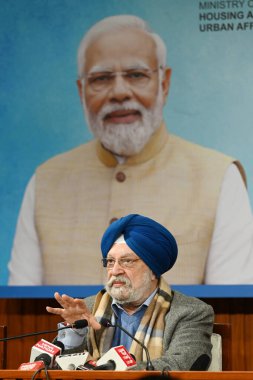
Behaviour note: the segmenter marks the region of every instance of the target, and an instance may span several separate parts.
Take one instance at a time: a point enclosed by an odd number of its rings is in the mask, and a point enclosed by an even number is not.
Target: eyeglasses
[[[108,90],[114,86],[116,76],[121,76],[128,85],[135,88],[143,88],[147,86],[150,81],[152,77],[153,73],[157,72],[159,69],[163,69],[160,67],[156,69],[145,69],[139,68],[118,72],[99,72],[92,74],[90,74],[80,80],[85,80],[86,79],[89,86],[96,92]]]
[[[135,262],[140,260],[141,259],[136,259],[124,258],[116,260],[111,258],[104,258],[100,261],[102,261],[103,268],[104,267],[108,269],[112,269],[114,266],[116,262],[123,268],[127,269],[135,267],[134,266],[134,264]]]

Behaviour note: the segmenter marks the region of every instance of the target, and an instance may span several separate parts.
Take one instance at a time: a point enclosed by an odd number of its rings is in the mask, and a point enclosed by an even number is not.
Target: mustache
[[[107,283],[108,288],[109,287],[113,287],[112,286],[115,281],[119,281],[125,283],[126,287],[127,286],[131,285],[131,283],[129,279],[123,276],[112,276]]]
[[[109,104],[104,106],[100,111],[97,116],[101,119],[103,120],[107,115],[113,112],[117,111],[132,110],[137,111],[141,113],[145,112],[145,108],[137,102],[133,101],[125,101],[124,103],[120,104]]]

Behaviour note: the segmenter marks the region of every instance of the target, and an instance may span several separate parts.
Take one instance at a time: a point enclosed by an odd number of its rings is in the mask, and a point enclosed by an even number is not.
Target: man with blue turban
[[[131,214],[118,220],[111,224],[104,234],[101,243],[101,249],[103,257],[106,259],[108,253],[117,239],[120,237],[125,240],[125,242],[145,263],[153,272],[158,278],[164,273],[171,269],[175,262],[177,257],[177,244],[174,237],[165,227],[151,219],[137,214]]]
[[[136,358],[138,370],[147,368],[147,357],[143,344],[147,347],[154,370],[189,370],[198,364],[198,369],[206,370],[210,364],[212,346],[210,340],[213,323],[213,311],[211,307],[198,299],[186,296],[176,291],[173,291],[161,275],[171,269],[176,261],[178,253],[177,244],[173,235],[163,226],[150,218],[136,214],[130,214],[112,223],[105,232],[101,241],[102,263],[107,273],[106,287],[95,296],[91,296],[83,300],[55,293],[55,298],[63,308],[47,307],[47,311],[59,315],[68,323],[72,323],[77,320],[84,319],[88,320],[88,327],[82,331],[73,329],[64,330],[59,332],[57,339],[62,341],[69,352],[89,351],[93,359],[97,360],[112,347],[122,345]],[[104,320],[110,320],[109,324],[117,327],[109,329]],[[118,325],[129,332],[135,339],[130,338]]]

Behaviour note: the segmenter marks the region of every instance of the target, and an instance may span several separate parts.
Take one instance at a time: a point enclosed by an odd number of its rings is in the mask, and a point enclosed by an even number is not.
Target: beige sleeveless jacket
[[[104,270],[101,264],[100,239],[111,220],[132,213],[137,213],[153,218],[169,229],[174,235],[178,243],[179,251],[178,259],[173,269],[164,276],[170,284],[202,284],[208,252],[213,230],[218,199],[224,174],[228,167],[234,160],[230,157],[206,148],[191,143],[167,133],[164,125],[154,135],[141,153],[128,159],[124,164],[118,164],[113,155],[101,147],[97,141],[93,141],[51,159],[39,167],[36,174],[36,203],[35,219],[43,256],[45,284],[102,284],[104,279]]]

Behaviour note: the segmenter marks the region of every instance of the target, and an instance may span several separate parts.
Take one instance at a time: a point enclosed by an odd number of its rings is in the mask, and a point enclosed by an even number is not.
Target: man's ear
[[[83,94],[84,96],[83,91],[83,87],[82,83],[80,79],[79,78],[76,82],[78,89],[79,96],[81,101],[82,104],[83,102]]]
[[[168,94],[170,85],[170,81],[172,70],[172,69],[168,67],[166,68],[165,69],[163,74],[162,83],[163,96],[164,104],[165,104]]]

